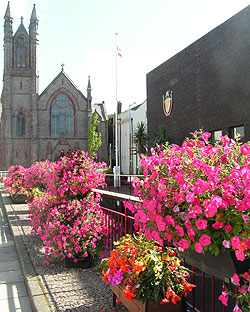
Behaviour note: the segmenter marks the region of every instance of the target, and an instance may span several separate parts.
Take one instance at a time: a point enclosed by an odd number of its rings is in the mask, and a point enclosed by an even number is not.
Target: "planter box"
[[[17,193],[13,194],[10,194],[11,199],[13,203],[20,204],[26,203],[25,201],[27,197],[25,194]]]
[[[112,291],[112,307],[114,308],[116,305],[116,298],[119,298],[124,306],[131,312],[181,312],[181,303],[179,303],[179,302],[175,304],[171,303],[160,304],[156,304],[151,300],[146,301],[148,302],[143,303],[142,301],[138,300],[132,300],[130,301],[125,298],[122,290],[117,284],[116,286],[110,285],[110,287]]]
[[[180,252],[180,256],[184,259],[187,264],[192,265],[200,270],[210,274],[222,280],[232,279],[231,278],[234,273],[238,273],[238,274],[246,272],[250,267],[250,259],[246,259],[245,261],[238,261],[233,251],[227,251],[223,253],[219,253],[218,256],[213,255],[209,252],[205,252],[204,254],[200,254],[192,250],[189,249],[184,252]]]
[[[89,256],[80,261],[74,262],[72,258],[65,257],[65,264],[66,268],[80,268],[85,269],[93,267],[94,263],[94,260],[92,256],[93,255],[89,255]]]

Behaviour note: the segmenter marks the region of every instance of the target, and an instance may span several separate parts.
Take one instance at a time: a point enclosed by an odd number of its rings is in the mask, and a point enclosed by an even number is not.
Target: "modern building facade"
[[[138,123],[143,122],[147,128],[147,102],[146,100],[142,103],[137,105],[134,103],[130,105],[128,110],[125,111],[118,114],[118,143],[119,151],[118,156],[121,174],[137,174],[140,166],[140,158],[136,151],[134,140],[134,134],[136,130]]]
[[[4,61],[3,88],[1,97],[2,107],[0,130],[0,170],[7,170],[10,165],[19,164],[27,167],[36,161],[48,159],[55,161],[62,151],[66,152],[70,149],[76,149],[87,150],[88,146],[88,131],[92,114],[92,103],[90,79],[89,78],[87,89],[87,97],[80,91],[63,70],[63,66],[59,73],[43,92],[39,96],[38,91],[38,23],[35,4],[32,11],[28,32],[24,26],[22,18],[19,27],[13,36],[12,22],[13,23],[10,12],[10,5],[8,4],[4,18]]]
[[[202,128],[206,131],[210,131],[214,140],[218,139],[222,135],[228,134],[232,137],[239,133],[243,141],[250,140],[250,5],[174,56],[147,74],[147,95],[148,129],[149,138],[152,145],[155,130],[160,125],[164,125],[168,136],[172,142],[179,144],[191,133]]]

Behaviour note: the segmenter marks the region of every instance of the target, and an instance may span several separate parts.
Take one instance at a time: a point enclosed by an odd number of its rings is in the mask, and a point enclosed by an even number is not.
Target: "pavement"
[[[51,312],[47,299],[40,285],[38,277],[33,267],[28,253],[26,249],[17,225],[18,220],[18,216],[13,213],[12,204],[10,198],[3,190],[3,185],[0,183],[0,312]]]

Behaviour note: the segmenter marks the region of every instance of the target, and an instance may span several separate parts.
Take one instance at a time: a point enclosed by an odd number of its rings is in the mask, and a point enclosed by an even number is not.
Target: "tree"
[[[144,122],[139,122],[136,127],[135,129],[134,136],[134,142],[136,146],[136,150],[139,155],[148,153],[147,152],[147,148],[148,140],[147,135],[146,126]]]
[[[166,143],[167,142],[169,142],[169,139],[167,135],[165,126],[163,125],[159,125],[156,131],[155,132],[154,140],[153,141],[153,145],[156,146],[154,147],[159,146]]]
[[[90,158],[94,158],[96,155],[96,153],[101,145],[101,133],[96,131],[96,129],[99,123],[98,117],[97,113],[94,113],[93,117],[90,123],[90,127],[88,131],[88,148],[89,156]]]

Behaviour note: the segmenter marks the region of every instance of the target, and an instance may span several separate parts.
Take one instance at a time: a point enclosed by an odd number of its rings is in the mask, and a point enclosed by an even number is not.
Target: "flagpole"
[[[119,187],[120,185],[120,169],[118,159],[118,152],[119,154],[118,147],[118,82],[117,57],[118,53],[117,48],[117,41],[118,33],[115,33],[116,37],[116,70],[115,68],[116,74],[115,72],[116,78],[116,109],[115,128],[115,140],[116,164],[113,170],[114,174],[114,187]]]
[[[117,41],[118,33],[115,33],[116,37],[116,112],[115,129],[115,134],[116,140],[115,144],[116,148],[116,167],[120,166],[119,165],[118,160],[118,79],[117,60]]]

